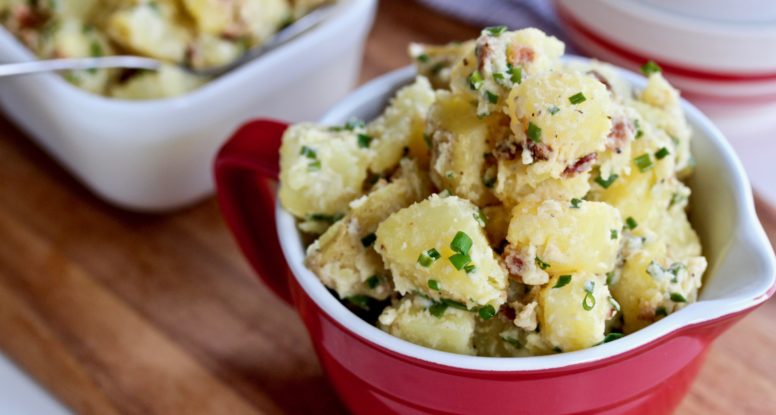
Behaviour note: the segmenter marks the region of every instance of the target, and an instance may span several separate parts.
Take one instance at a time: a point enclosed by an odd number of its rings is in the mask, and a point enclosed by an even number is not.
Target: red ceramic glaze
[[[356,414],[472,414],[477,413],[520,414],[668,414],[675,408],[688,390],[704,359],[708,345],[721,333],[749,312],[752,308],[699,324],[687,326],[631,351],[593,362],[537,371],[483,371],[444,366],[394,352],[360,337],[327,314],[307,294],[287,268],[276,234],[274,193],[272,183],[278,177],[278,151],[286,125],[275,121],[259,120],[244,125],[220,151],[214,164],[219,203],[224,216],[240,247],[263,281],[277,294],[296,308],[309,333],[320,361],[330,380],[349,409]]]

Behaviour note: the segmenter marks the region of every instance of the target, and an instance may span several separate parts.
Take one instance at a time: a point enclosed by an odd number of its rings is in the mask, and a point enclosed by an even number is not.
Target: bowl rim
[[[336,30],[335,26],[343,24],[348,20],[366,14],[374,7],[377,0],[336,0],[336,5],[329,16],[317,26],[262,56],[211,80],[196,88],[180,95],[156,99],[140,100],[121,99],[92,93],[69,83],[62,77],[54,73],[41,73],[22,76],[34,76],[38,80],[37,87],[54,91],[61,94],[69,94],[71,99],[79,100],[78,105],[99,105],[117,111],[149,113],[168,111],[181,111],[189,107],[201,105],[208,106],[228,84],[240,83],[247,72],[269,70],[279,63],[287,61],[298,51],[314,47],[319,36],[332,36]],[[0,50],[5,54],[12,56],[15,61],[22,62],[38,60],[38,56],[2,25],[0,25]]]
[[[739,160],[719,130],[693,105],[682,99],[682,105],[688,119],[693,120],[702,129],[710,144],[720,149],[727,169],[733,180],[736,212],[742,225],[738,230],[764,259],[766,269],[756,290],[728,298],[696,302],[638,331],[613,342],[582,350],[545,356],[495,358],[463,355],[441,351],[414,344],[391,335],[364,321],[349,310],[329,292],[315,274],[304,266],[305,250],[300,241],[295,219],[276,202],[276,228],[281,247],[292,274],[307,296],[332,320],[354,335],[378,348],[385,349],[400,356],[450,368],[494,372],[523,372],[565,368],[607,360],[623,358],[626,354],[642,350],[691,326],[707,324],[753,308],[768,299],[776,289],[776,261],[764,231],[757,218],[750,185]],[[384,98],[398,87],[410,81],[415,77],[415,68],[410,66],[387,73],[365,84],[347,96],[320,119],[322,123],[341,123],[351,116],[361,103]],[[647,82],[642,76],[617,67],[619,75],[636,86],[644,86]],[[589,62],[589,59],[568,55],[566,61]]]

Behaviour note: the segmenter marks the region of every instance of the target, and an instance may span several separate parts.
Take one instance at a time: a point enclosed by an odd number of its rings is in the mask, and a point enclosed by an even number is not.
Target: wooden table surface
[[[0,301],[0,349],[74,411],[85,414],[222,414],[339,413],[344,410],[323,376],[301,322],[292,312],[257,281],[225,228],[213,198],[171,215],[146,215],[123,212],[96,199],[6,120],[0,118]],[[679,409],[678,414],[776,413],[776,302],[771,300],[721,337],[713,346],[694,387]],[[381,3],[378,19],[368,42],[361,81],[408,63],[404,50],[409,40],[437,42],[474,37],[477,31],[405,0]],[[758,202],[758,210],[772,242],[776,239],[776,211]]]

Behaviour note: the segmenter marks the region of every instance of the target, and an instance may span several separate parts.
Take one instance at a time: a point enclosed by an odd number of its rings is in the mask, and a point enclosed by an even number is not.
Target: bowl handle
[[[290,273],[279,243],[276,231],[274,185],[279,175],[279,152],[283,133],[289,125],[277,121],[261,119],[246,123],[227,141],[216,156],[214,170],[218,202],[223,216],[244,255],[263,281],[275,294],[291,305],[292,299],[287,279]]]

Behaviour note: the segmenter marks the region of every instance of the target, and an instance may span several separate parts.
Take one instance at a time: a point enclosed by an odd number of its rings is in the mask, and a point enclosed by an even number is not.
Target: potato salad
[[[649,83],[638,90],[618,77],[613,67],[600,63],[563,62],[564,43],[533,28],[509,32],[505,27],[488,27],[476,40],[441,46],[413,44],[408,48],[419,72],[415,81],[398,90],[381,115],[368,122],[353,119],[343,125],[295,124],[286,131],[280,152],[280,202],[297,219],[299,228],[309,239],[305,263],[346,306],[387,333],[426,347],[460,354],[499,357],[531,356],[580,350],[615,340],[640,329],[696,301],[708,261],[702,256],[700,241],[686,215],[690,190],[683,182],[694,169],[689,144],[691,132],[681,107],[679,93],[666,81],[656,63],[648,62],[642,69]]]
[[[126,99],[155,99],[179,95],[198,87],[207,80],[179,70],[177,64],[200,68],[225,65],[239,58],[247,49],[260,45],[279,29],[327,0],[40,0],[0,0],[0,22],[35,53],[43,58],[88,57],[122,54],[146,56],[171,63],[158,71],[120,70],[91,70],[66,72],[65,77],[70,83],[93,93]]]

